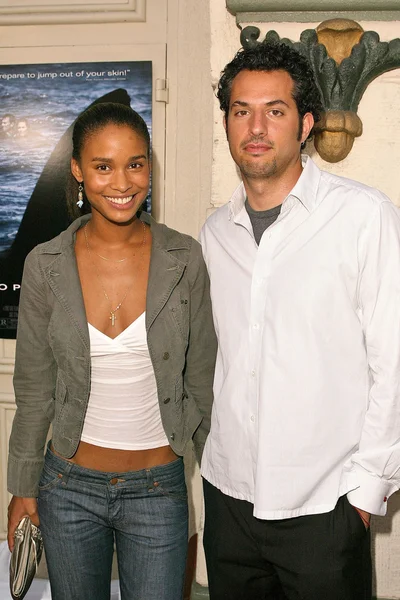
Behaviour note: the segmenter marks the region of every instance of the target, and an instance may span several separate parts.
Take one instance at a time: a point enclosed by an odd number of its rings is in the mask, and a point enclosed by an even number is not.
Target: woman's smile
[[[104,198],[112,204],[116,204],[119,208],[128,204],[131,203],[134,198],[136,194],[132,194],[128,196],[114,196],[104,195]]]

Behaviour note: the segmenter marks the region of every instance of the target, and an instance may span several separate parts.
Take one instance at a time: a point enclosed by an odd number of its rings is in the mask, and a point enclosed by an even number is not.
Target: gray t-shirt
[[[252,208],[246,197],[245,206],[246,210],[249,216],[251,222],[256,243],[258,246],[264,232],[269,226],[273,224],[278,217],[280,213],[282,204],[270,209],[262,211],[257,211]]]

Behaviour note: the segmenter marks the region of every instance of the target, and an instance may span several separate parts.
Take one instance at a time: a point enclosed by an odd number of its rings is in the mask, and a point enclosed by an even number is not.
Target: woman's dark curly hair
[[[221,75],[218,85],[217,97],[220,103],[220,109],[224,111],[226,120],[228,119],[231,90],[234,78],[243,70],[267,72],[281,70],[286,71],[291,77],[294,83],[293,90],[293,99],[295,100],[301,122],[304,115],[309,112],[313,115],[315,123],[319,121],[324,110],[319,89],[316,84],[314,75],[307,59],[294,49],[283,43],[273,43],[264,41],[259,43],[253,48],[239,50],[231,62],[227,64]]]
[[[72,141],[72,156],[79,164],[82,150],[86,142],[90,137],[109,125],[126,126],[130,127],[133,131],[143,139],[146,144],[149,157],[150,155],[150,135],[146,124],[142,117],[135,111],[131,107],[124,104],[109,102],[101,102],[91,106],[79,115],[76,120],[73,128]],[[92,210],[84,193],[84,202],[82,209],[78,209],[76,202],[78,195],[78,183],[70,172],[67,182],[67,207],[71,218],[75,218]]]

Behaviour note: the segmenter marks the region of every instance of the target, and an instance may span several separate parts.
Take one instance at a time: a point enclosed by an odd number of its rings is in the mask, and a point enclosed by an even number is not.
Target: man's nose
[[[250,124],[250,130],[253,135],[259,135],[266,134],[268,129],[267,122],[266,114],[262,111],[254,111],[251,116],[249,126]]]

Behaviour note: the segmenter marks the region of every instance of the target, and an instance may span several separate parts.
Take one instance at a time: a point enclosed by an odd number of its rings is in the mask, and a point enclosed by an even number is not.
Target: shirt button
[[[251,371],[251,376],[254,377],[255,377],[256,373],[256,371],[254,370]]]
[[[256,330],[258,330],[260,327],[258,323],[254,323],[253,325],[253,329]]]
[[[165,399],[164,399],[163,403],[166,404],[168,404],[170,402],[170,398],[169,397]]]
[[[255,420],[255,416],[253,415],[251,415],[250,420],[254,423]]]
[[[170,439],[173,441],[175,439],[175,435],[173,432],[170,436]]]
[[[170,356],[168,352],[165,352],[163,355],[163,359],[166,360],[168,360]]]

